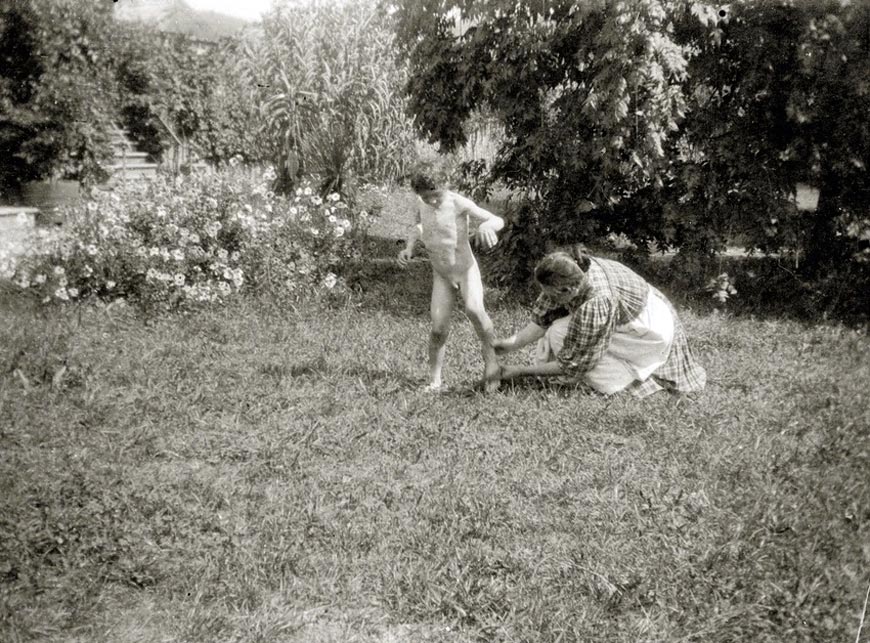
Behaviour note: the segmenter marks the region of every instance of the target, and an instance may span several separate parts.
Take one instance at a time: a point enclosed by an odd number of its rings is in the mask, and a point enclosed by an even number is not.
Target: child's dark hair
[[[429,192],[437,190],[438,186],[434,180],[430,175],[419,172],[415,172],[410,177],[410,186],[415,193],[419,194],[425,192]]]

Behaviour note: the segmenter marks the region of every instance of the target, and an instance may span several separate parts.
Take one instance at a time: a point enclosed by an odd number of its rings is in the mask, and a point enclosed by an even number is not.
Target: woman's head
[[[566,250],[560,250],[549,253],[539,261],[535,269],[535,279],[544,291],[558,299],[570,298],[577,294],[586,281],[586,273],[590,264],[590,259],[581,249],[575,246]]]

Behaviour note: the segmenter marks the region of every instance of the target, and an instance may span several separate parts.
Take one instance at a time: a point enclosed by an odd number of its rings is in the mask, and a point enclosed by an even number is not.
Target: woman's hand
[[[398,263],[400,267],[405,268],[412,257],[413,256],[412,251],[406,248],[399,252],[397,258]]]
[[[509,365],[502,365],[500,374],[502,380],[507,380],[512,379],[516,377],[520,374],[518,367]]]

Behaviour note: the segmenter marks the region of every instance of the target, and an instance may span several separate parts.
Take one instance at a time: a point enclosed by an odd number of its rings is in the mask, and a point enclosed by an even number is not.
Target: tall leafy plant
[[[413,131],[405,111],[401,91],[406,74],[393,58],[394,38],[375,3],[367,0],[353,0],[308,6],[280,5],[264,17],[261,34],[250,36],[246,44],[246,76],[248,84],[260,105],[266,138],[272,142],[272,153],[279,168],[279,188],[289,190],[306,172],[322,176],[322,192],[343,191],[350,176],[373,180],[401,174],[413,138]]]

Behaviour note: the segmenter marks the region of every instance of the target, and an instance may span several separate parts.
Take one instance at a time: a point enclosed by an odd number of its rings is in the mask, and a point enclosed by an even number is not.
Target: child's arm
[[[413,256],[414,248],[417,241],[422,235],[422,226],[420,213],[419,204],[415,212],[415,224],[410,230],[407,238],[405,247],[398,255],[398,262],[401,267],[405,267],[407,263]]]
[[[458,194],[454,196],[458,211],[467,213],[471,218],[480,223],[477,229],[476,238],[479,245],[485,249],[489,249],[497,243],[497,237],[496,233],[504,227],[505,223],[502,218],[479,206],[471,200]]]

